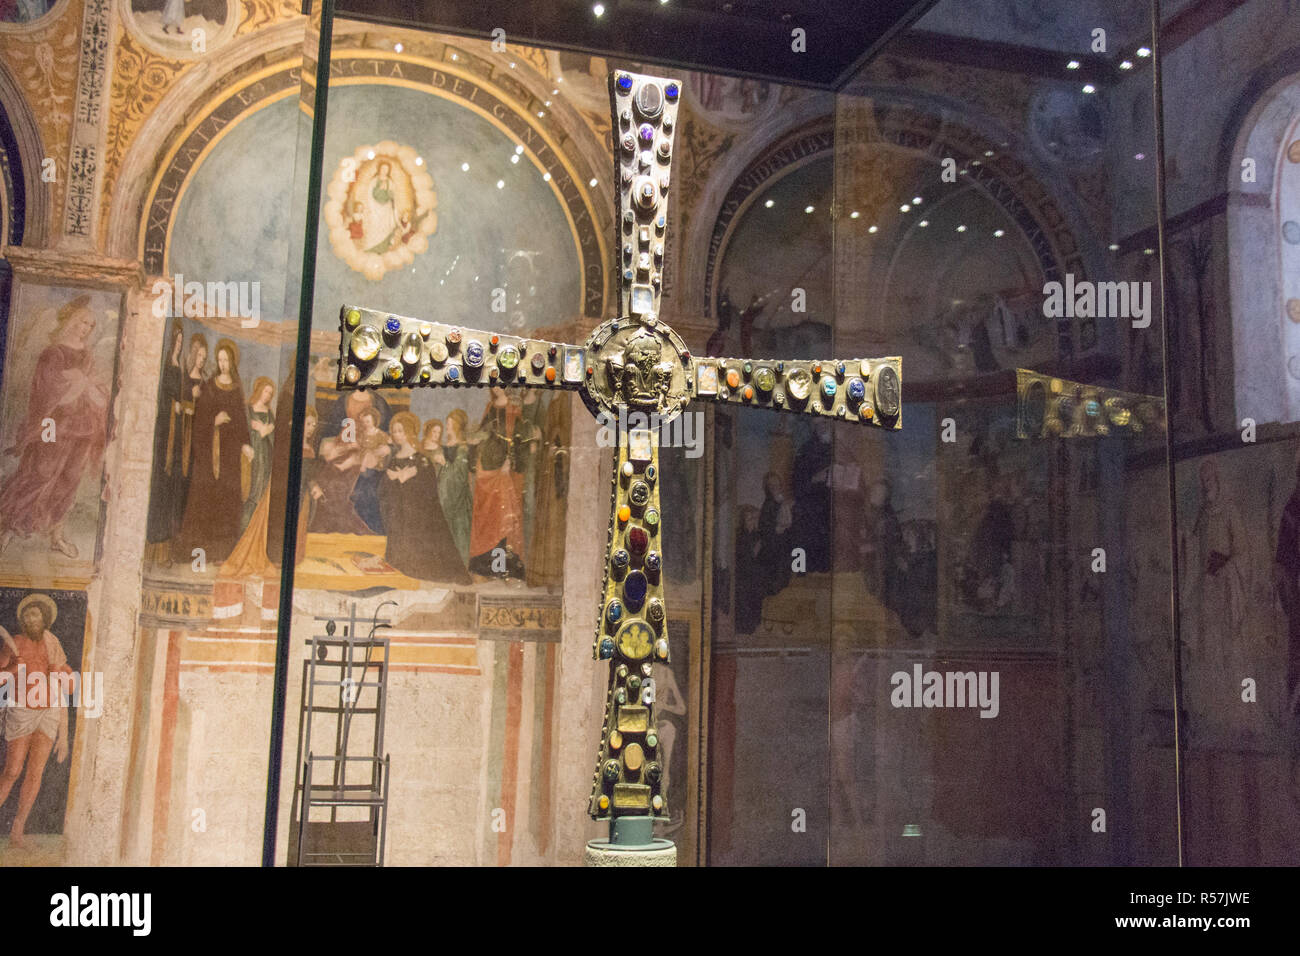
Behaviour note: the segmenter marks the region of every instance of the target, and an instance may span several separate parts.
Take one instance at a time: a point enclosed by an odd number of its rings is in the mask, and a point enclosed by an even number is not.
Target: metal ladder
[[[373,636],[378,628],[391,626],[388,620],[372,619],[367,637],[358,637],[357,607],[354,601],[340,637],[335,619],[316,616],[315,621],[325,621],[325,633],[307,641],[308,657],[304,662],[294,798],[288,863],[292,866],[378,867],[383,865],[388,806],[389,756],[383,751],[389,665],[389,640]],[[331,753],[315,753],[312,742],[314,731],[328,732],[332,728],[334,740]],[[369,753],[356,754],[358,741],[369,741]]]

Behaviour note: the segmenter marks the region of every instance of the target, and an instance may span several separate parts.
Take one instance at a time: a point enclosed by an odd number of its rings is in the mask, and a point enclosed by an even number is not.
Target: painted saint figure
[[[251,463],[248,492],[241,513],[241,531],[246,528],[270,481],[274,441],[272,436],[275,429],[275,417],[272,408],[275,391],[274,381],[267,377],[259,377],[254,383],[249,396],[249,412],[250,442],[253,452]]]
[[[434,467],[415,447],[419,432],[419,420],[411,412],[399,412],[392,417],[388,428],[395,449],[388,459],[378,493],[385,526],[388,530],[385,561],[408,576],[425,580],[468,584],[470,579],[455,548],[438,498],[438,483]]]
[[[184,332],[180,322],[172,324],[170,343],[160,381],[154,440],[153,467],[146,538],[163,564],[171,563],[165,545],[178,533],[183,512],[186,479],[181,461],[186,419],[182,406],[185,371],[183,367]]]
[[[64,305],[58,312],[50,343],[39,355],[31,385],[26,417],[6,454],[20,459],[17,469],[0,488],[0,553],[17,533],[25,537],[35,532],[49,534],[50,548],[70,558],[78,558],[79,550],[64,534],[63,524],[74,503],[79,484],[87,471],[98,468],[105,447],[109,388],[98,379],[89,340],[97,323],[85,294]]]
[[[471,570],[484,576],[493,575],[493,551],[498,548],[506,549],[506,566],[511,576],[521,576],[524,550],[523,527],[523,476],[514,471],[512,458],[521,409],[511,401],[503,388],[493,387],[478,431],[471,439],[477,451],[473,517],[470,542]]]
[[[172,559],[189,563],[194,559],[194,549],[202,547],[207,562],[221,562],[230,554],[239,537],[243,498],[241,457],[251,461],[253,455],[243,390],[238,371],[238,348],[232,340],[221,339],[216,346],[217,372],[201,389],[195,406],[190,468],[190,485],[185,512]]]
[[[389,437],[380,426],[380,414],[378,409],[370,408],[360,413],[357,418],[357,443],[360,449],[360,468],[350,496],[353,507],[371,533],[382,534],[385,530],[384,520],[379,503],[379,489],[383,474],[383,468],[390,453]]]
[[[468,566],[473,512],[473,496],[470,478],[470,446],[465,442],[469,416],[461,409],[453,409],[446,418],[446,431],[441,452],[444,460],[438,471],[440,502],[456,548],[461,557],[462,563]]]
[[[174,30],[177,35],[184,35],[183,27],[185,15],[185,0],[166,0],[162,13],[162,26],[164,34]]]
[[[47,594],[29,594],[18,604],[17,615],[21,630],[15,637],[0,626],[0,670],[12,676],[8,684],[15,696],[14,706],[5,709],[4,733],[7,749],[5,763],[0,775],[0,806],[7,800],[14,786],[22,779],[16,813],[11,831],[10,846],[23,846],[25,825],[38,797],[47,760],[52,750],[58,762],[63,763],[68,757],[68,709],[62,700],[50,699],[60,692],[51,680],[53,673],[72,675],[62,644],[50,630],[57,616],[57,606]],[[46,690],[40,694],[32,684],[32,677],[41,674]]]

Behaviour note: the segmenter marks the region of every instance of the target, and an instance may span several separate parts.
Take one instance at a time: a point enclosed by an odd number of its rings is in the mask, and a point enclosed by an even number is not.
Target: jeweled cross
[[[681,84],[674,80],[616,71],[610,81],[619,180],[617,238],[621,312],[598,326],[582,346],[477,331],[351,306],[343,306],[339,388],[481,385],[513,385],[578,390],[591,412],[619,425],[606,563],[593,646],[595,658],[610,661],[609,688],[589,811],[596,820],[609,820],[613,843],[649,845],[654,820],[668,817],[655,719],[653,664],[669,661],[658,479],[658,428],[623,427],[641,412],[647,421],[669,422],[695,397],[900,429],[900,359],[895,357],[846,361],[760,360],[692,356],[679,336],[658,318],[666,237],[667,204]]]

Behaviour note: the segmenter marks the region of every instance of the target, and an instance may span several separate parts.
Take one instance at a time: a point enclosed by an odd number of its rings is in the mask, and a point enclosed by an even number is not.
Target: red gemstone
[[[627,536],[628,546],[631,551],[638,554],[642,554],[647,550],[649,540],[647,531],[643,527],[637,526],[632,526],[628,531]]]

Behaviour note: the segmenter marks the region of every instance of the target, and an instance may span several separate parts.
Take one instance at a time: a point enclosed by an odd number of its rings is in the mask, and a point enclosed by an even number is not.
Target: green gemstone
[[[504,346],[499,352],[497,358],[497,362],[500,368],[507,370],[512,370],[517,367],[519,360],[519,354],[518,350],[511,346]]]
[[[651,748],[657,747],[658,741],[657,735],[653,732],[649,732],[646,737],[646,745]]]
[[[346,322],[349,328],[354,328],[360,323],[361,315],[360,311],[356,309],[349,309],[346,314]]]
[[[643,520],[646,525],[652,528],[656,527],[659,522],[659,513],[654,509],[648,509],[645,514]]]
[[[745,362],[743,368],[744,375],[748,377],[753,372],[753,367],[751,362]]]
[[[754,375],[754,383],[761,392],[770,392],[775,388],[776,380],[775,372],[770,367],[762,366],[757,369]]]

